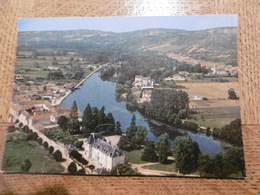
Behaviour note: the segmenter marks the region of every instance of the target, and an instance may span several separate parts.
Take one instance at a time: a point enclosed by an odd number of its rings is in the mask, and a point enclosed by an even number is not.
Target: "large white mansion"
[[[94,133],[90,135],[86,141],[85,153],[87,157],[87,158],[91,158],[97,161],[108,171],[109,171],[115,166],[118,164],[124,164],[125,162],[125,155],[119,150],[106,141],[102,135]]]

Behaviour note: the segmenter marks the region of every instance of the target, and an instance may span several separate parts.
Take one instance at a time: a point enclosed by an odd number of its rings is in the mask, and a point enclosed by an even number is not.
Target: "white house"
[[[136,75],[135,78],[135,80],[132,84],[133,86],[141,88],[139,87],[153,87],[154,85],[154,81],[150,78],[152,77],[144,77],[140,75]]]
[[[124,164],[125,162],[125,155],[119,150],[115,147],[110,144],[111,143],[106,142],[103,136],[99,134],[94,134],[94,133],[90,135],[86,141],[85,153],[87,157],[87,158],[91,158],[97,161],[108,171],[109,171],[115,166],[118,164]]]

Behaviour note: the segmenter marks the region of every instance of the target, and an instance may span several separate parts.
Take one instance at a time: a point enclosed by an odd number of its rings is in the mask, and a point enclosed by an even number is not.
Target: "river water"
[[[127,128],[130,124],[133,114],[137,115],[136,116],[136,124],[140,126],[145,126],[149,131],[148,135],[148,139],[153,140],[157,140],[160,135],[165,132],[169,134],[172,141],[178,136],[189,136],[192,140],[196,141],[199,145],[201,152],[214,156],[217,152],[221,152],[225,150],[220,141],[214,140],[212,136],[206,136],[205,133],[199,133],[195,134],[184,130],[178,129],[162,123],[155,121],[143,116],[139,111],[133,112],[127,111],[125,105],[127,104],[124,102],[117,102],[115,99],[115,83],[107,81],[102,81],[98,75],[99,73],[95,73],[82,84],[79,88],[71,94],[62,102],[62,106],[67,108],[71,107],[74,100],[75,100],[80,111],[83,113],[88,103],[93,107],[98,107],[99,109],[103,106],[105,106],[105,113],[111,112],[113,115],[116,121],[120,121],[122,129],[125,132]]]

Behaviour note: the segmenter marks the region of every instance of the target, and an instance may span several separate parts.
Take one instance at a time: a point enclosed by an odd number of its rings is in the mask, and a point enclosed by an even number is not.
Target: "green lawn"
[[[214,119],[215,118],[211,119],[203,119],[193,120],[189,120],[189,121],[197,123],[200,126],[214,128],[221,128],[228,124],[230,124],[230,122],[235,120],[237,118],[220,118]]]
[[[240,117],[240,109],[237,105],[237,107],[222,107],[204,108],[200,108],[196,109],[201,113],[204,113],[202,114],[197,114],[193,115],[196,116],[197,120],[189,120],[196,123],[200,126],[208,127],[213,128],[220,128],[228,124],[230,124],[230,122]]]
[[[175,164],[173,160],[169,160],[167,164],[163,164],[159,163],[152,165],[147,166],[143,166],[141,167],[145,169],[158,170],[163,171],[176,172],[176,169]]]
[[[220,77],[216,78],[212,78],[196,79],[189,79],[185,82],[190,83],[205,83],[216,82],[215,79],[221,79],[228,80],[230,82],[237,82],[238,80],[238,78],[232,77]],[[176,83],[180,83],[184,81],[176,81]]]
[[[24,160],[28,159],[31,161],[32,165],[29,171],[31,173],[60,173],[64,172],[64,168],[57,162],[54,159],[47,151],[36,142],[32,141],[11,141],[6,143],[5,147],[5,151],[3,159],[2,168],[3,171],[12,172],[21,172],[21,163],[25,161]]]
[[[138,164],[142,164],[147,163],[149,162],[143,161],[141,160],[142,152],[143,154],[143,149],[139,150],[136,150],[128,152],[124,151],[126,152],[124,152],[126,156],[126,160],[131,163]]]

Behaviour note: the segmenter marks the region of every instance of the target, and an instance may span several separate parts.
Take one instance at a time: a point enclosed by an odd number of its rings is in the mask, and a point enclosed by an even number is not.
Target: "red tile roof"
[[[43,115],[35,115],[30,118],[30,120],[35,120],[48,119],[50,118],[50,114],[47,114]]]

